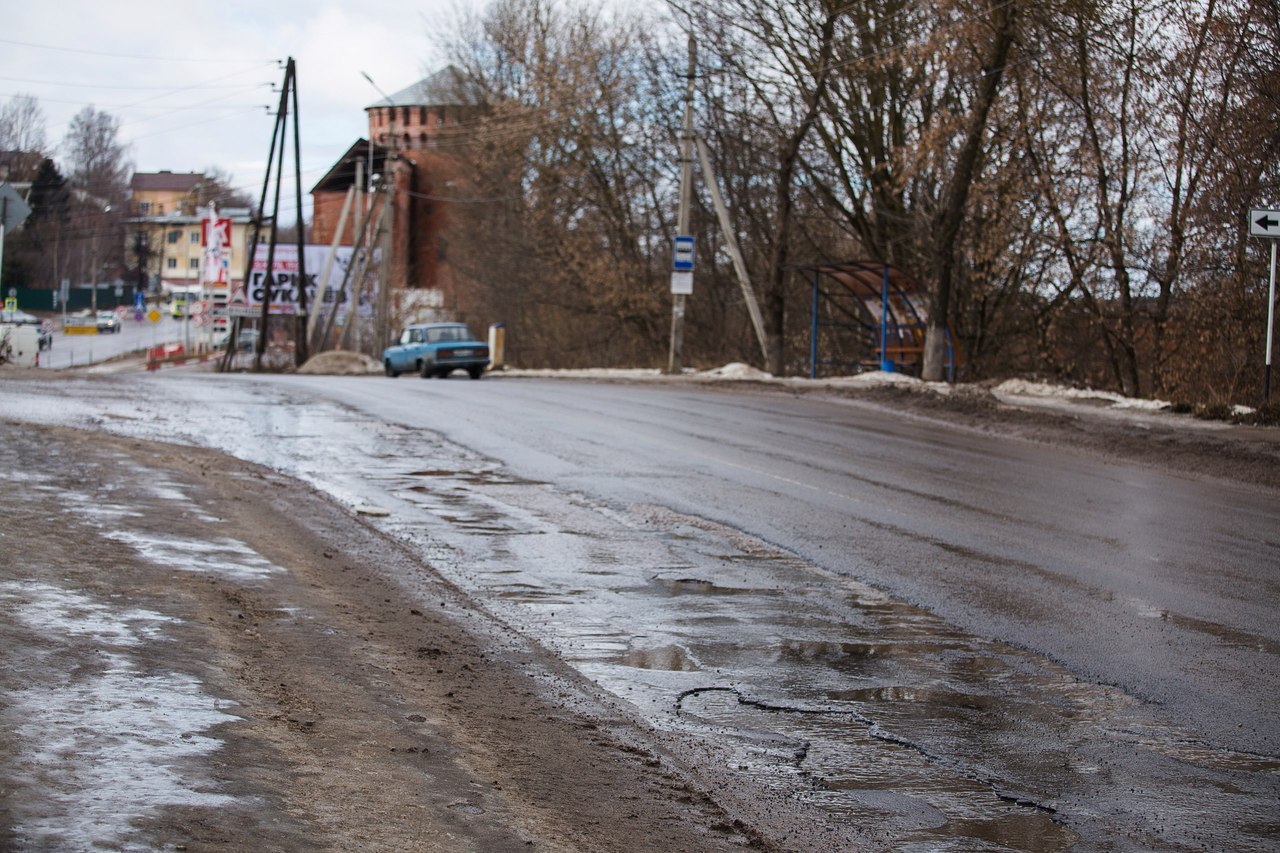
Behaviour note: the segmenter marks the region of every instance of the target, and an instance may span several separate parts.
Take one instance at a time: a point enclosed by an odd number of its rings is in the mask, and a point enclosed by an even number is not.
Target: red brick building
[[[461,71],[450,66],[365,108],[368,119],[368,139],[358,139],[311,190],[314,208],[310,242],[325,245],[332,243],[347,193],[360,177],[366,188],[389,178],[393,185],[392,254],[389,271],[392,289],[436,291],[433,299],[446,313],[455,302],[454,283],[447,266],[444,233],[449,220],[446,198],[457,175],[457,165],[441,142],[460,123],[475,115],[477,107]],[[342,245],[355,245],[355,213],[350,214],[341,241]]]

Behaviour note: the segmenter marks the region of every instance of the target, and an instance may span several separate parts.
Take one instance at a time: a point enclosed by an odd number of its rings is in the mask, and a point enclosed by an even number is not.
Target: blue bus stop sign
[[[694,268],[694,237],[686,235],[675,236],[673,260],[673,271],[680,272],[691,272]]]

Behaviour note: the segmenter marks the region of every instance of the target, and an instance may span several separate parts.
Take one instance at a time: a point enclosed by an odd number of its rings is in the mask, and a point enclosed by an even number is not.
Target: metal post
[[[886,262],[883,267],[882,292],[881,337],[881,371],[890,372],[887,348],[887,324],[889,289],[889,266]]]
[[[681,178],[677,227],[677,234],[682,235],[688,234],[692,176],[693,103],[695,92],[696,46],[694,35],[690,32],[688,39],[688,64],[684,119],[680,149]],[[686,298],[684,294],[673,294],[673,306],[668,373],[677,374],[682,371],[683,349],[683,338]]]
[[[1276,240],[1272,239],[1271,244],[1271,255],[1270,278],[1268,297],[1268,312],[1266,342],[1264,386],[1264,403],[1269,403],[1271,376],[1275,298],[1276,269],[1277,251]]]
[[[810,358],[811,364],[810,379],[816,379],[819,325],[819,272],[815,270],[813,281],[813,301]]]

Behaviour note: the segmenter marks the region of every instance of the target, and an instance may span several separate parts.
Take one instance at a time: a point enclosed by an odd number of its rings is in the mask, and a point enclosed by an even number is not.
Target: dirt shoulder
[[[634,720],[547,654],[492,621],[415,557],[322,496],[272,472],[212,453],[56,428],[0,423],[0,511],[6,522],[0,541],[0,637],[13,663],[0,678],[0,775],[8,780],[0,807],[0,847],[47,849],[101,845],[193,850],[704,850],[768,848],[718,807]],[[189,699],[180,710],[168,709],[179,694]]]

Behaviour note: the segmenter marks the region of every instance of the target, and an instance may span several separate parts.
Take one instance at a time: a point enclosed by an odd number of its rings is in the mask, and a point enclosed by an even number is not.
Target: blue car
[[[464,323],[429,323],[411,325],[404,329],[398,343],[384,350],[383,357],[384,371],[388,377],[397,377],[402,373],[415,372],[426,378],[435,377],[444,378],[457,369],[464,369],[474,381],[480,379],[489,363],[489,348],[487,343],[477,340]]]

